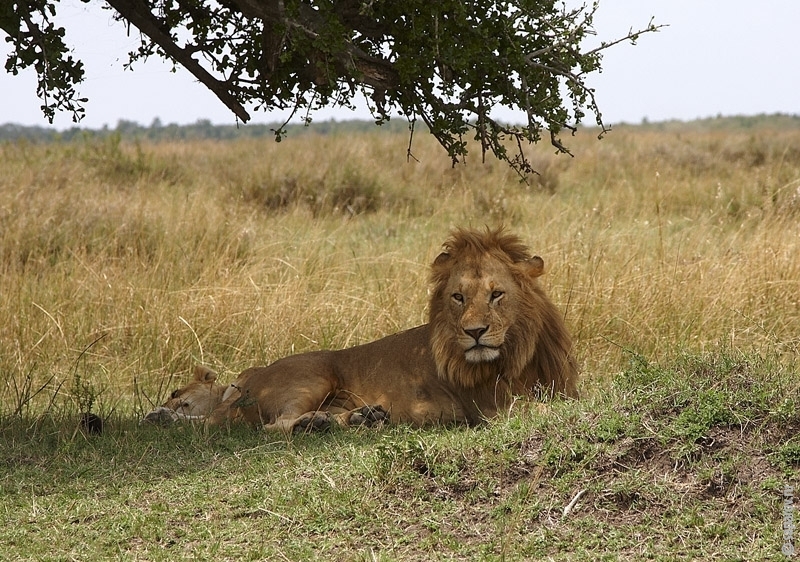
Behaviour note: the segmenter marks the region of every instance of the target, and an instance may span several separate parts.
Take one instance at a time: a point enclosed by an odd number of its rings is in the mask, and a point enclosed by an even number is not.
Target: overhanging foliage
[[[253,110],[288,109],[310,123],[314,111],[325,106],[353,107],[355,97],[364,94],[379,125],[397,112],[413,123],[420,118],[455,162],[467,155],[466,139],[471,138],[524,175],[533,171],[523,149],[546,134],[559,152],[569,152],[558,137],[564,129],[572,130],[590,110],[602,131],[606,131],[592,90],[585,82],[586,75],[600,70],[602,51],[619,42],[636,40],[640,34],[659,29],[651,22],[644,28],[585,51],[585,38],[594,34],[593,19],[599,4],[570,8],[554,0],[460,1],[406,0],[402,3],[383,0],[103,0],[106,7],[113,10],[116,18],[141,31],[141,46],[130,54],[129,64],[156,55],[186,68],[245,123]],[[40,78],[37,93],[43,100],[43,113],[52,121],[56,111],[70,111],[76,121],[83,117],[85,100],[75,90],[84,77],[83,64],[72,57],[64,40],[65,30],[53,23],[58,0],[16,0],[0,9],[0,24],[14,48],[6,62],[6,70],[13,74],[32,65]],[[525,124],[506,125],[493,116],[496,108],[517,110]],[[279,141],[285,131],[281,126],[275,133]]]

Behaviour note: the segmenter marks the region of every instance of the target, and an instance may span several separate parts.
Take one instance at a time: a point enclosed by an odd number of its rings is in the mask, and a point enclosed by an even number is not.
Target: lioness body
[[[208,423],[215,424],[241,419],[274,430],[290,431],[321,426],[331,418],[344,426],[380,421],[390,416],[392,420],[420,425],[435,423],[477,423],[509,407],[515,396],[548,397],[557,394],[576,397],[577,371],[570,355],[571,341],[559,312],[540,289],[537,279],[543,272],[542,258],[531,256],[518,238],[500,230],[481,232],[458,229],[445,244],[445,250],[432,264],[432,291],[429,323],[370,343],[343,350],[313,352],[287,357],[270,365],[244,370],[222,396],[219,404],[208,417]],[[168,401],[163,407],[171,408],[176,405]]]

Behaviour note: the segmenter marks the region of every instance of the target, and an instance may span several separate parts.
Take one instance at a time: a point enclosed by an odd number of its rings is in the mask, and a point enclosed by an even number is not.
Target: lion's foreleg
[[[298,417],[292,416],[280,416],[273,422],[262,426],[264,431],[272,433],[280,433],[285,436],[289,436],[293,434],[317,432],[328,430],[336,417],[325,411],[308,412]]]
[[[348,427],[361,426],[370,427],[379,426],[389,422],[390,414],[380,405],[365,405],[365,406],[334,415],[334,420],[341,426]]]
[[[273,422],[263,426],[264,432],[279,433],[285,436],[302,433],[308,433],[329,430],[333,424],[343,427],[352,427],[356,426],[375,427],[389,422],[389,414],[381,405],[372,405],[346,411],[339,408],[333,408],[308,412],[298,417],[288,415],[280,416]]]

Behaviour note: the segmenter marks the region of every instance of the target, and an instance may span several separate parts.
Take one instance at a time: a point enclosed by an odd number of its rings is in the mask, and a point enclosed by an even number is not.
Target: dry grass
[[[427,138],[415,138],[415,161],[406,161],[406,136],[376,133],[351,136],[307,136],[277,144],[270,140],[143,144],[110,139],[58,145],[8,144],[0,146],[0,302],[6,320],[0,326],[0,412],[40,412],[46,408],[71,407],[79,397],[75,378],[93,387],[103,412],[139,413],[187,375],[198,360],[215,366],[229,378],[246,366],[265,363],[292,352],[357,344],[425,321],[427,267],[452,226],[504,223],[524,237],[550,268],[545,282],[574,332],[588,393],[622,368],[632,351],[652,358],[719,347],[797,353],[800,338],[800,132],[762,130],[742,132],[656,132],[622,127],[600,143],[588,132],[572,141],[576,159],[557,158],[544,146],[533,153],[543,175],[526,186],[499,162],[481,163],[476,155],[465,167],[450,169],[446,156]]]
[[[426,138],[414,144],[418,162],[405,161],[406,137],[376,134],[221,143],[139,144],[110,139],[60,145],[0,144],[0,447],[0,540],[3,559],[294,560],[510,560],[769,559],[781,552],[785,485],[797,482],[800,461],[797,353],[800,339],[800,133],[785,129],[714,132],[619,129],[601,143],[588,133],[572,142],[576,159],[555,158],[544,146],[534,156],[543,175],[527,187],[497,162],[450,169],[446,157]],[[411,428],[399,426],[272,440],[241,426],[208,433],[187,424],[166,430],[137,424],[136,415],[185,379],[194,363],[202,360],[232,378],[240,369],[298,351],[352,345],[425,321],[427,267],[452,226],[502,223],[520,233],[549,266],[544,281],[572,327],[583,372],[584,399],[526,408],[477,428]],[[79,430],[77,412],[94,409],[108,424],[99,436]],[[578,497],[568,517],[563,509]]]

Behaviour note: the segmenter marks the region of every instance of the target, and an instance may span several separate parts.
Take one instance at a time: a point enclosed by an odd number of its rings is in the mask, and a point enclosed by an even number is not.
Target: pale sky
[[[656,23],[669,25],[658,33],[643,35],[635,47],[626,42],[611,48],[604,56],[603,72],[590,77],[606,124],[653,121],[767,113],[800,114],[800,41],[797,36],[800,19],[800,0],[602,0],[595,20],[596,42],[622,36],[631,28],[644,28],[653,16]],[[170,72],[171,66],[154,59],[132,72],[123,70],[126,54],[137,44],[137,35],[126,36],[126,26],[112,21],[109,12],[100,9],[98,0],[87,5],[75,0],[62,0],[59,5],[60,20],[67,30],[66,40],[86,66],[86,80],[80,87],[80,95],[90,98],[81,127],[98,128],[107,125],[113,128],[120,118],[148,125],[157,117],[164,123],[188,124],[204,118],[218,124],[235,124],[234,115],[186,71]],[[0,43],[0,123],[49,126],[39,108],[41,103],[35,94],[36,79],[31,69],[16,77],[6,73],[3,66],[10,49],[3,39]],[[366,108],[355,112],[340,109],[316,113],[314,120],[370,119]],[[282,112],[251,112],[253,123],[274,123],[287,117]],[[54,125],[60,129],[74,126],[68,115],[58,115]],[[587,116],[586,124],[593,124],[592,116]]]

